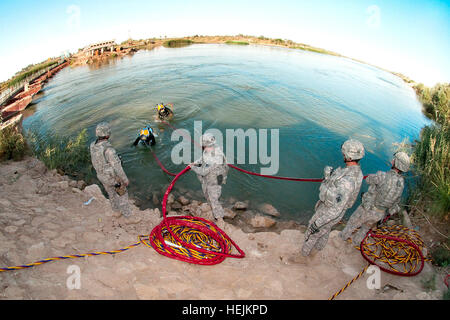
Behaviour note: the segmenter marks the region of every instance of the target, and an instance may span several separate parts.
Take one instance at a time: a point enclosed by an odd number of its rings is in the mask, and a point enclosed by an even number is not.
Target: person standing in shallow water
[[[115,150],[109,142],[111,131],[109,124],[105,122],[97,124],[96,132],[97,139],[90,144],[90,151],[92,164],[97,173],[97,177],[103,185],[108,194],[111,205],[113,211],[121,212],[123,216],[128,217],[131,215],[132,211],[128,199],[128,193],[126,189],[129,183],[129,181],[122,167],[120,159]]]
[[[366,181],[369,185],[368,191],[363,194],[362,203],[352,215],[349,220],[346,226],[340,235],[344,241],[351,237],[354,244],[359,245],[366,235],[369,230],[375,226],[378,222],[383,221],[386,216],[398,213],[401,209],[399,205],[404,187],[404,178],[401,174],[409,170],[410,162],[409,156],[403,152],[397,152],[394,156],[391,170],[387,172],[379,171],[375,174],[368,175]],[[361,228],[353,235],[352,234],[357,228]]]
[[[218,199],[221,195],[222,185],[226,183],[227,175],[229,169],[226,160],[225,156],[220,148],[216,144],[215,137],[211,134],[207,133],[202,136],[201,143],[203,152],[201,158],[189,165],[196,174],[202,185],[202,190],[204,195],[211,207],[214,218],[220,223],[223,223],[224,210]]]
[[[345,168],[338,168],[334,170],[327,165],[324,169],[324,174],[325,178],[320,187],[319,200],[316,204],[315,209],[315,213],[310,220],[305,235],[305,240],[302,249],[302,255],[307,256],[311,253],[312,249],[322,250],[325,246],[332,228],[335,225],[342,219],[347,209],[353,206],[357,198],[363,179],[363,174],[359,165],[359,161],[364,157],[364,147],[362,143],[356,140],[351,139],[344,142],[341,148],[342,153],[346,164]]]

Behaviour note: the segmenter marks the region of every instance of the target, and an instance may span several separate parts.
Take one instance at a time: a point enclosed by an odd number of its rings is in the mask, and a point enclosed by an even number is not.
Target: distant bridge
[[[84,48],[84,52],[87,53],[88,53],[93,56],[96,50],[100,50],[101,53],[105,52],[104,51],[109,49],[112,52],[114,49],[114,47],[116,44],[114,40],[109,41],[101,42],[100,42],[92,44]]]

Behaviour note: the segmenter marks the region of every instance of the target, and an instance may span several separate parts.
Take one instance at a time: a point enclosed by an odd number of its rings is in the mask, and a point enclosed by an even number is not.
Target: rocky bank
[[[339,239],[337,230],[333,231],[325,249],[304,259],[300,253],[304,238],[303,231],[296,229],[286,229],[275,232],[261,232],[247,233],[237,226],[226,222],[222,229],[247,253],[244,259],[228,258],[220,264],[212,266],[193,265],[164,257],[151,248],[141,245],[119,254],[56,261],[23,270],[0,272],[0,299],[327,299],[342,287],[366,266],[366,262],[352,245]],[[0,164],[0,267],[15,266],[55,256],[119,249],[137,242],[137,235],[148,234],[162,219],[159,209],[140,210],[133,204],[133,217],[126,219],[111,211],[109,203],[97,185],[86,186],[82,181],[74,181],[53,171],[48,171],[40,161],[30,157],[18,162],[4,162]],[[437,272],[431,264],[427,263],[422,273],[412,278],[381,274],[381,289],[369,290],[366,285],[367,273],[343,292],[337,299],[441,299],[444,291],[443,276]],[[171,208],[209,216],[211,210],[207,204],[192,201],[185,197],[171,198]],[[67,280],[72,274],[67,271],[72,264],[80,268],[81,284],[79,289],[68,289]],[[271,213],[276,216],[276,212],[268,205],[254,223],[256,229],[261,226],[269,227],[265,221]],[[229,215],[225,221],[231,221],[233,216],[249,214],[241,206],[246,204],[238,203],[235,208],[226,209]],[[422,284],[436,274],[436,290],[427,291]]]

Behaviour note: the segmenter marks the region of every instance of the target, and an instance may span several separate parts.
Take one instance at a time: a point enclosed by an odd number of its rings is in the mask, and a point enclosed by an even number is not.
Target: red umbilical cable
[[[162,204],[163,221],[153,229],[149,237],[150,244],[157,252],[168,257],[191,263],[205,265],[213,265],[222,262],[226,257],[240,258],[244,258],[245,254],[233,240],[222,230],[212,222],[202,218],[189,216],[180,216],[166,217],[167,205],[167,199],[176,181],[185,173],[191,169],[188,165],[187,167],[177,174],[165,192]],[[219,251],[213,251],[205,249],[182,240],[172,229],[172,226],[180,226],[190,228],[199,231],[217,242],[221,250]],[[206,258],[201,259],[188,255],[184,255],[179,253],[166,243],[163,234],[168,232],[182,248],[188,248],[207,255]],[[228,241],[235,247],[239,254],[231,254],[227,242]],[[156,240],[158,240],[160,246],[157,245]]]
[[[176,174],[168,171],[163,165],[159,159],[154,152],[151,152],[156,161],[162,170],[169,175],[174,176],[176,176]]]

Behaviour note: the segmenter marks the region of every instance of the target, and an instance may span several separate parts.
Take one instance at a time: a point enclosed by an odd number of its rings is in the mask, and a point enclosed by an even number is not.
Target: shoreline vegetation
[[[450,266],[450,242],[448,236],[450,232],[450,168],[450,84],[437,84],[433,88],[429,88],[408,78],[400,73],[396,73],[376,67],[399,77],[415,90],[418,100],[423,104],[423,114],[433,121],[430,125],[423,127],[418,140],[409,145],[412,155],[413,165],[412,170],[418,181],[416,185],[411,188],[406,204],[407,210],[413,222],[431,236],[432,249],[439,255],[434,257],[434,261],[442,261],[441,266]],[[276,46],[309,51],[348,58],[337,53],[288,40],[239,35],[235,36],[196,36],[172,39],[161,39],[155,38],[143,40],[134,40],[130,39],[119,44],[123,51],[109,53],[104,56],[95,56],[87,60],[78,53],[69,58],[72,66],[100,62],[117,57],[121,57],[141,49],[150,50],[160,46],[174,48],[194,44],[206,44],[210,43],[236,45],[247,45],[252,44]],[[25,145],[29,137],[10,130],[2,133],[0,148],[0,160],[21,159],[27,152],[42,160],[51,168],[57,169],[63,172],[73,170],[78,165],[71,163],[70,170],[67,167],[67,158],[57,153],[64,153],[69,149],[78,150],[80,143],[83,144],[83,133],[69,145],[59,145],[55,140],[53,146],[61,146],[57,148],[43,149],[45,147],[34,144],[33,150]],[[49,60],[44,63],[26,67],[9,80],[1,83],[0,88],[4,88],[9,83],[16,83],[28,73],[39,68],[44,68],[53,62]],[[80,161],[86,163],[88,155],[84,155]],[[366,64],[358,59],[351,59]]]
[[[417,95],[423,106],[423,112],[433,123],[424,127],[421,131],[420,138],[413,146],[413,157],[414,167],[419,177],[419,181],[410,199],[410,205],[443,219],[448,220],[450,212],[450,84],[438,84],[431,88],[426,87],[422,84],[418,84],[413,87]]]
[[[59,60],[59,58],[50,58],[38,64],[31,64],[24,68],[20,71],[18,72],[11,78],[6,81],[0,83],[0,92],[14,86],[15,85],[19,83],[23,80],[32,75],[37,73],[45,68],[53,66],[57,64]]]

